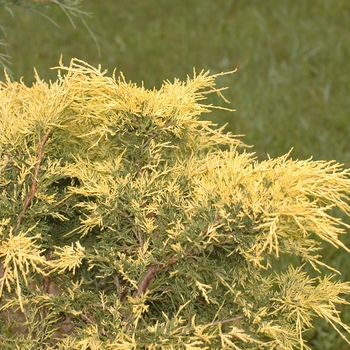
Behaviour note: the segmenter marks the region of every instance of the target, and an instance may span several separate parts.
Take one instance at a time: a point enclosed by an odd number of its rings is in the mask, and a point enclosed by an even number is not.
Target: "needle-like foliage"
[[[215,107],[203,103],[208,93],[222,93],[215,86],[215,77],[206,72],[195,73],[185,81],[165,82],[159,90],[148,90],[126,81],[123,75],[109,77],[101,70],[75,59],[68,67],[59,64],[57,81],[47,84],[39,78],[32,87],[8,80],[0,89],[0,349],[308,349],[303,333],[313,327],[313,318],[321,317],[331,324],[347,342],[350,327],[342,322],[337,306],[345,303],[350,290],[349,283],[339,281],[337,270],[322,263],[320,252],[322,241],[347,250],[338,237],[347,230],[346,224],[334,216],[337,208],[349,216],[350,170],[333,161],[294,160],[288,155],[259,163],[238,138],[198,118]],[[280,256],[295,256],[300,263],[281,272],[277,266]],[[314,267],[314,276],[307,275],[306,264]],[[325,269],[330,269],[332,274],[324,275]]]

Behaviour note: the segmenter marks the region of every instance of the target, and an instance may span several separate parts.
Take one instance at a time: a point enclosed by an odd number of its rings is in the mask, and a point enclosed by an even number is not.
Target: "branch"
[[[5,269],[3,261],[4,260],[2,257],[0,264],[0,297],[2,296],[2,292],[4,287],[4,283],[6,283],[4,281]]]
[[[50,129],[49,129],[44,136],[40,144],[38,152],[37,161],[36,165],[35,165],[33,181],[30,192],[23,206],[22,212],[21,213],[18,218],[17,225],[15,229],[16,230],[17,230],[23,221],[23,215],[27,210],[29,206],[32,202],[36,193],[38,180],[40,167],[42,159],[43,151],[46,142],[51,131]]]
[[[44,136],[40,144],[38,152],[37,161],[36,165],[35,165],[33,182],[31,188],[30,192],[23,206],[22,212],[21,213],[18,217],[17,224],[14,231],[16,231],[20,226],[23,221],[23,216],[26,211],[33,200],[36,192],[40,167],[42,159],[43,151],[44,147],[46,143],[51,130],[49,129]],[[5,268],[1,258],[0,265],[0,296],[1,296],[3,288],[4,281],[3,280],[5,273]]]
[[[138,289],[134,292],[133,297],[133,298],[142,296],[140,295],[144,293],[145,293],[153,279],[156,274],[160,271],[162,271],[166,269],[176,263],[178,259],[174,257],[170,259],[169,259],[167,263],[166,264],[150,265],[147,267],[146,272],[140,284]]]
[[[206,326],[210,327],[213,326],[234,322],[238,321],[244,318],[244,316],[237,316],[232,318],[221,320],[220,320],[207,324]]]
[[[177,262],[179,260],[176,257],[170,258],[166,264],[150,265],[147,267],[146,272],[137,290],[135,290],[132,297],[134,298],[138,298],[143,294],[145,293],[148,288],[154,277],[159,271],[163,271],[169,267]],[[132,320],[134,315],[130,314],[127,317],[126,331],[128,331],[131,325]],[[124,294],[123,298],[127,297]]]
[[[142,144],[142,148],[146,148],[153,139],[157,136],[158,136],[159,133],[154,133],[154,134],[150,136],[147,140],[147,141]],[[166,125],[162,128],[165,129],[170,126],[173,122],[172,120],[165,124]]]
[[[144,293],[146,293],[145,292],[149,286],[155,275],[155,274],[161,270],[161,266],[159,265],[151,265],[147,267],[146,273],[141,282],[138,289],[134,292],[133,297],[133,298],[142,296],[140,295]]]
[[[203,327],[211,327],[224,324],[235,322],[240,320],[244,318],[244,316],[242,315],[231,318],[220,320],[207,324],[203,325]],[[179,328],[172,334],[178,334],[182,332],[187,330],[191,326],[184,326]]]

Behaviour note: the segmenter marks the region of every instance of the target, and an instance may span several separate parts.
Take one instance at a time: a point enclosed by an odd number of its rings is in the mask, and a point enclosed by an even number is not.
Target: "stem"
[[[201,326],[204,327],[210,327],[219,325],[229,323],[235,322],[240,320],[244,318],[244,316],[242,315],[231,318],[220,320]],[[185,327],[181,327],[174,332],[173,334],[178,334],[190,328],[190,326],[183,326]]]
[[[142,148],[146,148],[153,139],[157,136],[158,136],[158,133],[155,133],[149,137],[145,143],[143,143]],[[174,121],[169,121],[163,128],[165,129],[170,126],[173,122]]]
[[[143,278],[137,290],[135,290],[132,297],[134,298],[138,298],[147,291],[148,288],[154,277],[159,271],[163,271],[174,264],[178,261],[178,258],[174,257],[168,260],[166,264],[149,265],[146,270],[146,273]],[[126,331],[128,331],[131,325],[133,318],[133,314],[128,314],[127,319]]]
[[[176,263],[178,259],[174,257],[168,260],[166,264],[150,265],[147,267],[146,272],[140,284],[138,289],[134,292],[133,297],[139,297],[142,295],[141,294],[145,293],[148,288],[154,277],[158,272],[166,269]]]
[[[159,265],[151,265],[147,267],[146,273],[144,276],[138,289],[134,292],[133,297],[139,297],[142,295],[141,294],[145,293],[150,284],[154,277],[157,272],[161,270],[161,266]]]
[[[4,260],[2,259],[1,258],[0,265],[0,297],[1,297],[5,281],[4,283],[4,281],[5,269],[4,265],[2,261]]]
[[[25,202],[24,203],[22,211],[18,218],[17,225],[15,229],[16,230],[17,230],[23,221],[23,216],[32,202],[34,198],[35,194],[37,190],[37,186],[40,168],[43,154],[43,150],[46,142],[51,131],[50,129],[49,129],[44,136],[39,146],[38,154],[37,158],[37,162],[35,166],[34,173],[33,181],[30,192]]]
[[[17,231],[23,221],[23,216],[26,211],[33,200],[37,189],[37,185],[38,181],[40,167],[42,159],[43,154],[43,150],[48,138],[51,131],[50,128],[45,134],[39,146],[38,154],[37,158],[37,162],[34,169],[34,174],[33,181],[30,192],[25,202],[24,203],[21,214],[18,217],[17,224],[14,230],[15,231]],[[5,272],[6,267],[5,269],[3,262],[0,262],[0,296],[1,296],[3,288],[4,281],[1,280],[4,278]]]
[[[50,290],[51,278],[50,280],[49,274],[48,276],[49,271],[45,271],[47,272],[47,275],[44,276],[43,291],[45,294],[49,294]],[[43,319],[46,318],[47,314],[47,311],[45,306],[43,306],[41,310],[42,312],[42,317]],[[48,250],[45,255],[45,257],[47,261],[50,260],[50,256],[51,254],[50,250]]]
[[[238,321],[244,318],[242,317],[244,316],[237,316],[232,318],[221,320],[219,320],[206,325],[207,326],[209,327],[214,326],[221,324],[224,324],[233,322]]]

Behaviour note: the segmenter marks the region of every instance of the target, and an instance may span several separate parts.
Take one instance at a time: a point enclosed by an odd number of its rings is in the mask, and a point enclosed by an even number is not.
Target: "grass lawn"
[[[46,19],[18,8],[13,8],[14,18],[4,9],[0,15],[0,23],[6,28],[8,52],[12,57],[11,69],[16,80],[23,76],[26,84],[33,82],[33,66],[44,80],[55,79],[56,72],[48,69],[57,64],[61,53],[66,64],[74,56],[96,66],[100,64],[111,73],[115,67],[124,73],[126,78],[151,88],[160,86],[163,80],[186,77],[195,67],[197,71],[209,69],[213,73],[232,70],[237,67],[237,73],[218,78],[218,85],[230,87],[223,95],[232,102],[228,106],[222,101],[213,97],[209,102],[236,109],[235,113],[215,110],[206,117],[221,125],[228,123],[227,129],[236,134],[245,134],[244,141],[252,146],[259,159],[283,155],[293,147],[292,157],[302,159],[309,158],[330,160],[335,159],[350,168],[350,2],[346,0],[320,0],[316,1],[294,0],[200,0],[137,0],[106,0],[102,2],[86,0],[81,4],[83,10],[93,13],[93,17],[85,19],[98,41],[100,53],[90,34],[79,18],[75,18],[76,30],[58,7],[46,13],[61,27],[56,27]],[[346,344],[329,325],[316,321],[316,330],[308,335],[311,348],[316,349],[347,349]],[[326,262],[342,271],[344,280],[350,280],[349,255],[328,247],[324,253]],[[343,310],[343,321],[350,325],[350,307]],[[350,238],[345,238],[346,245],[350,246]]]

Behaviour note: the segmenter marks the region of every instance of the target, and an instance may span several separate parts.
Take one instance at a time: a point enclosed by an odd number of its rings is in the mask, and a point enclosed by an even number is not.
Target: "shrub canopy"
[[[202,104],[208,93],[222,93],[215,86],[215,76],[207,72],[195,73],[185,81],[165,82],[159,90],[148,90],[126,81],[122,75],[109,77],[101,70],[75,59],[66,67],[60,62],[57,81],[47,84],[38,77],[35,84],[29,88],[19,81],[0,83],[0,344],[2,349],[182,349],[281,349],[308,348],[303,336],[317,316],[331,323],[345,340],[342,329],[350,333],[350,328],[341,321],[336,305],[346,303],[344,296],[350,294],[350,285],[336,280],[337,270],[328,266],[332,273],[324,276],[324,265],[319,254],[322,240],[347,250],[338,237],[346,231],[346,224],[333,215],[335,206],[349,216],[350,170],[335,162],[290,159],[290,154],[258,163],[253,154],[245,151],[242,141],[198,117],[215,106]],[[278,259],[283,255],[295,256],[302,262],[283,271],[278,268]],[[312,265],[315,277],[306,274],[305,265]]]

